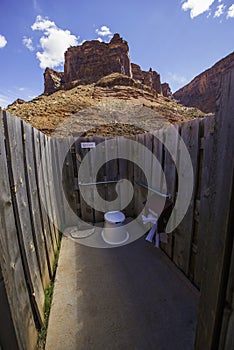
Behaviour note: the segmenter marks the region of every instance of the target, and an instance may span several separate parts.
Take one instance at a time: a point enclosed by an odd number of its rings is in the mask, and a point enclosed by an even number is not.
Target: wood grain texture
[[[36,345],[37,336],[30,299],[27,283],[27,278],[25,274],[19,243],[11,192],[9,180],[9,175],[4,141],[5,139],[3,124],[3,116],[1,111],[0,114],[0,186],[1,190],[0,199],[0,262],[2,273],[4,277],[5,286],[10,307],[18,343],[19,349],[34,349]]]
[[[233,178],[234,160],[233,156],[234,148],[234,121],[233,117],[234,113],[234,70],[232,70],[223,77],[221,86],[218,97],[219,106],[215,118],[214,143],[212,165],[209,172],[210,174],[209,191],[208,195],[210,212],[207,215],[207,226],[209,226],[205,239],[206,252],[204,262],[204,270],[201,283],[201,297],[195,349],[208,349],[209,350],[218,348],[227,289],[228,284],[233,242]],[[231,280],[233,284],[233,275]],[[233,322],[232,324],[232,333],[233,331]]]
[[[15,215],[18,228],[20,243],[22,247],[24,263],[27,270],[27,277],[30,287],[31,296],[37,315],[38,322],[42,323],[44,315],[43,309],[44,305],[44,292],[40,272],[39,264],[35,246],[35,238],[33,235],[33,231],[30,214],[28,197],[27,193],[25,172],[24,165],[24,156],[22,140],[21,122],[19,118],[14,118],[7,113],[6,114],[6,123],[8,131],[8,135],[12,135],[8,138],[10,155],[12,167],[12,179],[13,191],[16,205],[15,210]]]

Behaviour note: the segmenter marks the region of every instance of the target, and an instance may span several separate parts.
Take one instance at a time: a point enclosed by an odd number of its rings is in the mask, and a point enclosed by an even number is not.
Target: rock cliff
[[[183,105],[191,107],[196,107],[206,113],[215,112],[216,104],[216,96],[221,74],[225,72],[234,67],[234,52],[233,52],[218,62],[213,66],[197,76],[191,82],[181,89],[174,93],[174,98],[180,101]]]
[[[70,47],[65,54],[64,73],[55,71],[46,67],[44,75],[44,94],[50,94],[62,89],[67,90],[79,85],[89,84],[98,82],[102,78],[114,73],[118,73],[138,81],[145,86],[158,94],[162,94],[162,88],[159,74],[151,69],[148,71],[142,71],[140,66],[130,62],[128,43],[121,38],[119,34],[115,34],[109,43],[99,42],[98,40],[86,41],[82,45],[74,47]],[[129,79],[130,86],[133,82]],[[125,79],[125,86],[127,80]]]
[[[162,92],[160,77],[160,76],[156,71],[152,71],[151,67],[148,72],[146,71],[142,71],[140,66],[136,64],[132,63],[131,65],[132,73],[132,78],[136,80],[139,80],[141,83],[150,87],[154,90],[159,94],[163,93]]]
[[[170,87],[168,83],[163,83],[162,85],[161,83],[162,92],[163,96],[168,98],[172,98],[172,93]]]
[[[50,94],[61,89],[62,86],[64,82],[64,73],[62,72],[58,72],[52,69],[48,68],[47,67],[44,73],[44,93],[46,94]]]
[[[115,34],[109,43],[99,42],[98,40],[86,41],[80,46],[70,48],[66,51],[65,56],[64,75],[65,87],[70,87],[70,83],[74,81],[79,81],[84,84],[88,84],[96,82],[101,78],[112,73],[121,73],[128,76],[131,76],[131,70],[129,54],[129,48],[127,42],[120,37],[119,34]]]

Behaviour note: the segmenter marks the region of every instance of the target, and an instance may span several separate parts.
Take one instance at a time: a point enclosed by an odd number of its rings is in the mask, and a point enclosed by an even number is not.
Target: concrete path
[[[63,238],[57,274],[52,308],[49,323],[46,350],[168,350],[192,350],[195,334],[198,303],[199,294],[190,283],[161,251],[145,241],[143,237],[128,245],[112,249],[100,249],[83,246],[65,237]]]

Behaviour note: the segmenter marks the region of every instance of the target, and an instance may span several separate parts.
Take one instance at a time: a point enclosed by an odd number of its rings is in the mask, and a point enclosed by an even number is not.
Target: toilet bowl
[[[125,228],[123,224],[125,220],[125,216],[122,212],[118,211],[110,211],[104,214],[105,223],[104,224],[104,229],[102,232],[102,237],[105,242],[112,245],[119,245],[124,243],[128,240],[129,236],[129,235]]]

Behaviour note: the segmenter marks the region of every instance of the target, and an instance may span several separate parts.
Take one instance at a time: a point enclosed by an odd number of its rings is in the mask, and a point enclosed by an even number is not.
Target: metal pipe
[[[79,186],[83,186],[98,185],[105,184],[114,183],[118,183],[119,181],[123,181],[123,179],[119,179],[121,180],[116,180],[104,181],[89,183],[78,183]]]
[[[123,181],[123,179],[119,179],[121,180],[113,180],[105,181],[86,183],[78,183],[79,186],[83,186],[100,185],[114,183],[118,183],[119,181]],[[148,189],[148,190],[157,194],[165,198],[170,198],[172,197],[171,194],[164,194],[142,183],[138,182],[135,181],[136,184],[143,187],[144,188]]]
[[[170,198],[172,197],[171,194],[164,194],[152,188],[151,187],[139,182],[137,182],[135,181],[136,184],[143,187],[144,188],[148,189],[148,190],[153,192],[165,198]]]

